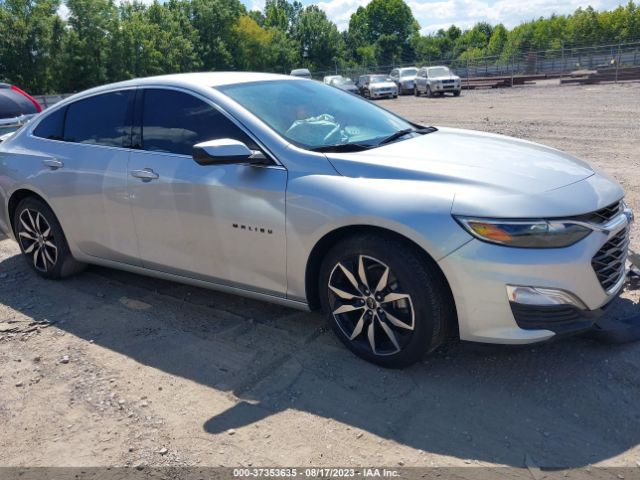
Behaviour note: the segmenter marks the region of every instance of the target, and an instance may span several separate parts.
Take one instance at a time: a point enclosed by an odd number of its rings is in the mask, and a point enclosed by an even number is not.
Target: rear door
[[[224,165],[198,165],[191,156],[193,144],[220,138],[230,138],[242,141],[256,151],[261,147],[229,117],[207,100],[189,92],[179,90],[150,88],[140,90],[136,107],[136,123],[134,138],[139,136],[138,149],[131,153],[128,182],[141,258],[145,267],[170,273],[283,296],[286,290],[285,194],[288,172],[280,165],[251,166],[242,164]]]
[[[36,127],[28,143],[32,150],[39,152],[40,171],[33,181],[42,191],[57,215],[68,238],[85,254],[100,258],[138,265],[137,243],[127,191],[127,166],[131,136],[131,125],[134,90],[121,90],[84,98],[51,112]]]

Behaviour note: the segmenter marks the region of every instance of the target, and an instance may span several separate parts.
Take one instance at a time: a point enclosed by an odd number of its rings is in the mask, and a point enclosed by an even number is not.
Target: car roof
[[[294,77],[287,75],[253,72],[198,72],[194,73],[186,73],[155,76],[133,79],[104,85],[80,92],[81,96],[121,88],[126,88],[149,85],[158,86],[190,87],[199,87],[210,88],[233,84],[256,82],[257,81],[279,80],[294,81],[305,81],[305,79]]]

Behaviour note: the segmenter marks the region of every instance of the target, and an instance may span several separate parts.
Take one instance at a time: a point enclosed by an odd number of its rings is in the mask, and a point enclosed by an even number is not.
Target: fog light
[[[527,305],[543,306],[571,305],[583,310],[587,309],[586,305],[578,298],[569,292],[563,290],[539,287],[519,286],[506,285],[507,293],[510,302]]]

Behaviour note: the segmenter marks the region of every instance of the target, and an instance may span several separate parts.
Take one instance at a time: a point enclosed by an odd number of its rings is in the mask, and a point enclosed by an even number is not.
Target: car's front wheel
[[[45,203],[35,197],[27,197],[20,202],[15,210],[14,222],[15,234],[22,252],[29,265],[39,274],[45,278],[58,279],[80,271],[85,265],[73,259],[61,227],[53,212]]]
[[[385,367],[403,367],[419,361],[425,354],[439,346],[446,337],[447,327],[452,321],[452,305],[443,276],[434,264],[428,262],[402,242],[390,237],[374,235],[363,235],[349,238],[335,246],[327,255],[321,268],[320,291],[322,306],[335,333],[350,350],[362,358]]]

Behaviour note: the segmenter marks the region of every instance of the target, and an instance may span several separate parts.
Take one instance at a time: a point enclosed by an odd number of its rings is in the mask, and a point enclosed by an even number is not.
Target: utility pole
[[[616,85],[618,82],[618,73],[619,69],[620,57],[621,44],[618,44],[618,47],[616,61],[615,81]]]

